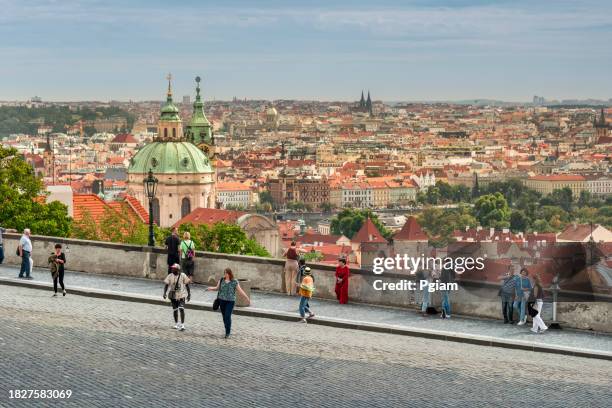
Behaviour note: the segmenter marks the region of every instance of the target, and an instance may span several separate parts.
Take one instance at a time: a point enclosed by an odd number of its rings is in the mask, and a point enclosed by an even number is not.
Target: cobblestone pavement
[[[411,328],[441,330],[470,335],[484,335],[506,340],[525,341],[543,345],[573,347],[597,351],[612,352],[612,336],[590,332],[569,330],[549,331],[544,334],[534,334],[529,331],[530,325],[520,326],[504,325],[501,320],[465,318],[454,316],[449,320],[443,320],[436,317],[422,317],[413,310],[379,307],[358,304],[340,305],[332,301],[320,299],[315,299],[310,303],[317,316],[393,325]],[[153,296],[161,296],[163,286],[162,282],[145,279],[129,278],[72,272],[66,272],[65,281],[67,288],[74,287],[94,288],[127,293],[134,293]],[[253,307],[285,312],[297,312],[299,298],[266,292],[254,291],[251,297]],[[203,285],[192,285],[193,300],[212,303],[216,295],[213,291],[208,293]],[[34,281],[51,283],[50,273],[45,269],[34,269]],[[0,269],[0,277],[15,278],[19,270],[12,266],[2,265]]]
[[[222,338],[222,322],[218,313],[187,309],[187,332],[172,330],[171,307],[68,295],[54,298],[44,291],[20,287],[1,286],[0,303],[0,407],[56,406],[56,400],[8,400],[8,389],[71,389],[74,395],[63,405],[79,407],[169,407],[245,406],[268,407],[303,406],[431,407],[452,406],[462,407],[527,406],[547,407],[572,406],[605,407],[612,399],[610,383],[612,363],[608,361],[496,348],[263,319],[235,315],[233,336],[227,340]]]

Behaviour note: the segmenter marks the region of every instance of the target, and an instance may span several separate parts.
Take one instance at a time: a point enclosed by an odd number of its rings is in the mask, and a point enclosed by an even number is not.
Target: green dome
[[[160,120],[169,121],[176,121],[180,123],[181,119],[179,115],[179,110],[173,102],[171,98],[169,97],[167,102],[164,105],[161,110]]]
[[[192,143],[188,142],[154,142],[146,145],[131,159],[128,173],[147,173],[150,169],[156,174],[195,173],[213,173],[210,161],[206,155]]]

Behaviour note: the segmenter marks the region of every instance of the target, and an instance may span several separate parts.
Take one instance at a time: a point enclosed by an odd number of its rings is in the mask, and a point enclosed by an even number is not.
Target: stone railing
[[[82,272],[154,279],[161,280],[168,274],[165,249],[144,246],[40,236],[32,236],[33,245],[32,258],[36,267],[47,267],[47,259],[56,243],[62,243],[67,257],[67,269]],[[225,268],[230,266],[237,278],[250,280],[252,289],[279,293],[282,289],[282,276],[284,260],[196,251],[194,280],[199,283],[213,283],[221,277]],[[349,301],[376,305],[414,308],[420,297],[420,293],[412,291],[383,291],[374,289],[374,281],[379,280],[396,283],[405,280],[414,280],[414,276],[393,274],[374,275],[370,270],[351,269],[349,288]],[[501,319],[501,308],[498,295],[499,285],[470,282],[461,282],[458,291],[452,294],[452,312],[464,315]],[[569,301],[558,304],[558,319],[569,327],[612,332],[612,303],[604,301],[596,302],[580,302]],[[335,267],[321,264],[309,264],[315,277],[316,297],[334,299]],[[15,255],[19,234],[5,233],[4,237],[5,263],[17,265],[21,260]],[[434,305],[440,305],[440,295],[436,292],[432,297]],[[550,319],[550,307],[545,306],[544,317]]]

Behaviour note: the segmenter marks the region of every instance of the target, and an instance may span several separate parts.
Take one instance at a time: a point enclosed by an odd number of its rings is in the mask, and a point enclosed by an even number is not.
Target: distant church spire
[[[359,105],[361,109],[365,108],[366,104],[364,96],[364,91],[362,90],[360,102]]]
[[[370,115],[372,115],[372,103],[370,95],[370,91],[368,90],[367,100],[366,102],[366,106],[365,106]]]
[[[166,78],[168,81],[167,99],[168,101],[172,101],[172,89],[171,85],[172,75],[171,73],[168,73],[166,77]]]

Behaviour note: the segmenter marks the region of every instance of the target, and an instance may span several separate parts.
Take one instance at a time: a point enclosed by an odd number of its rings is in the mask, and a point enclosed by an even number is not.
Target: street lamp
[[[149,237],[148,246],[154,246],[154,241],[153,218],[153,201],[155,197],[158,181],[154,176],[152,170],[150,169],[147,177],[143,181],[145,187],[145,191],[149,201]]]

